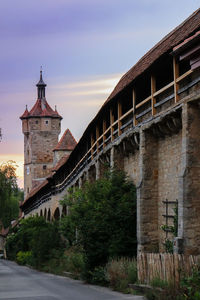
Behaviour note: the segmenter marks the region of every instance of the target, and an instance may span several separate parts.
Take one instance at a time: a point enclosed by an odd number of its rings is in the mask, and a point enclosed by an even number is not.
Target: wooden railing
[[[174,80],[168,84],[157,91],[156,90],[156,81],[154,76],[151,76],[151,94],[147,98],[136,104],[136,94],[135,89],[133,89],[132,96],[132,106],[129,110],[122,114],[123,102],[122,104],[119,100],[117,104],[117,109],[118,115],[117,120],[114,120],[113,111],[110,107],[110,125],[106,129],[106,120],[103,118],[102,125],[103,132],[100,136],[98,126],[96,126],[96,136],[95,140],[91,134],[91,146],[90,148],[77,163],[75,166],[61,183],[59,183],[52,187],[52,194],[58,193],[62,191],[74,180],[78,173],[80,173],[88,163],[92,160],[111,142],[112,142],[121,136],[122,133],[128,128],[133,128],[141,123],[140,118],[150,112],[151,117],[156,115],[156,111],[157,107],[170,100],[174,98],[174,104],[179,100],[179,86],[180,82],[189,76],[193,72],[190,70],[180,76],[179,75],[178,65],[174,57]],[[158,96],[160,96],[173,87],[173,93],[165,98],[158,102],[157,101]],[[49,193],[42,196],[42,201],[46,201],[46,199],[49,199]],[[149,107],[146,110],[145,106],[149,103]],[[139,108],[141,112],[137,114]],[[127,118],[128,122],[125,122]]]
[[[156,114],[156,107],[169,100],[174,98],[174,103],[178,97],[178,92],[177,85],[184,79],[192,73],[192,70],[190,70],[185,73],[177,78],[175,76],[174,80],[156,92],[155,85],[155,78],[152,77],[151,82],[151,88],[152,94],[142,101],[135,105],[136,96],[134,88],[133,91],[133,97],[132,101],[133,107],[123,114],[122,113],[122,106],[120,102],[118,102],[118,119],[114,121],[113,113],[112,112],[112,107],[110,110],[110,126],[106,129],[106,122],[107,121],[103,120],[103,133],[99,136],[99,129],[100,128],[96,127],[96,141],[91,134],[91,147],[87,152],[79,161],[76,166],[64,180],[60,183],[55,186],[55,189],[59,191],[65,187],[67,182],[72,181],[71,178],[74,173],[78,173],[84,163],[88,163],[98,155],[101,150],[105,148],[108,142],[112,142],[121,135],[123,130],[128,126],[135,127],[140,123],[139,118],[137,114],[137,109],[142,107],[149,102],[151,102],[150,111],[148,108],[147,112],[151,112],[152,117]],[[158,103],[156,100],[157,97],[161,95],[174,86],[174,93]],[[126,124],[122,125],[122,121],[129,117],[129,120]],[[143,110],[142,114],[145,114],[145,110]],[[177,70],[174,74],[178,74]],[[176,69],[177,65],[174,64]],[[176,84],[176,91],[175,88],[175,82]],[[177,95],[175,98],[175,93]],[[117,129],[114,128],[117,126]]]

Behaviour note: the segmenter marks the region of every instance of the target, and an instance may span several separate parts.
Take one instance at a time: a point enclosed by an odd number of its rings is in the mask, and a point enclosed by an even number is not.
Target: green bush
[[[25,251],[27,252],[19,251],[17,254],[17,262],[22,265],[32,265],[33,263],[33,256],[31,251]]]
[[[128,180],[123,172],[118,171],[109,172],[102,178],[92,183],[86,183],[82,189],[78,189],[74,192],[69,193],[62,202],[62,204],[68,206],[70,210],[70,214],[61,221],[61,232],[71,244],[80,244],[84,250],[85,267],[84,278],[89,282],[95,268],[103,266],[108,262],[109,257],[121,257],[119,256],[133,257],[137,252],[136,225],[136,192],[135,187],[132,182]]]
[[[163,280],[158,277],[156,277],[151,281],[150,285],[153,287],[164,288],[169,287],[169,283],[167,281]]]
[[[90,272],[90,283],[95,284],[102,285],[104,286],[108,284],[108,282],[106,278],[106,271],[105,267],[102,267],[100,266],[93,269],[95,270],[91,271]]]
[[[57,224],[46,222],[43,217],[30,217],[21,221],[19,227],[16,232],[8,236],[6,244],[7,255],[9,259],[17,260],[17,253],[21,251],[23,252],[32,251],[32,258],[31,265],[39,267],[46,261],[52,257],[52,249],[62,249],[62,245],[60,236],[58,230]]]
[[[81,274],[83,274],[85,267],[84,261],[84,257],[82,253],[74,250],[73,248],[72,248],[65,252],[64,256],[65,264],[65,270],[71,273],[72,273],[74,278],[80,278]]]
[[[200,300],[200,266],[197,266],[193,268],[193,270],[191,276],[184,277],[181,282],[182,296],[181,300]]]

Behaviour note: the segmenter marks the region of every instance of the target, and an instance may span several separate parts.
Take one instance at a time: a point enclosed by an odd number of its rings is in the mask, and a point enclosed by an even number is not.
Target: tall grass
[[[128,289],[128,284],[131,283],[135,283],[137,280],[137,264],[136,259],[124,258],[114,259],[109,262],[106,267],[106,276],[108,281],[113,289],[121,291],[126,291],[124,290]]]

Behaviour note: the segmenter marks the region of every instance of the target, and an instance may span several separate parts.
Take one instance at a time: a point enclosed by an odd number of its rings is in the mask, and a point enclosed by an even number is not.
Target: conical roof
[[[26,107],[26,109],[22,116],[21,115],[20,119],[24,119],[34,117],[49,117],[58,118],[62,119],[62,118],[58,113],[56,109],[55,110],[55,111],[52,109],[46,100],[46,99],[42,98],[44,99],[38,99],[30,111],[29,113]]]
[[[29,111],[28,113],[27,105],[26,108],[24,112],[20,118],[20,119],[24,119],[28,117],[29,115]]]
[[[28,110],[26,105],[26,109],[20,118],[20,119],[24,119],[34,117],[49,117],[62,119],[62,118],[58,113],[56,108],[55,106],[55,110],[52,109],[46,100],[45,95],[45,87],[46,85],[43,80],[42,75],[42,70],[40,70],[40,79],[36,86],[38,87],[38,98],[36,102],[30,111],[30,113]]]

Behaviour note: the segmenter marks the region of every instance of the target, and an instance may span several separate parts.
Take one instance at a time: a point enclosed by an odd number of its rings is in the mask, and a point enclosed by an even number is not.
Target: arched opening
[[[41,209],[40,212],[40,216],[43,216],[43,213]]]
[[[62,214],[63,217],[67,215],[67,209],[66,205],[63,205]]]
[[[50,221],[51,221],[51,213],[50,208],[48,211],[47,220]]]
[[[58,207],[57,207],[54,213],[54,218],[55,220],[59,220],[60,218],[60,212]]]
[[[44,213],[44,217],[46,221],[47,218],[47,209],[45,208]]]

